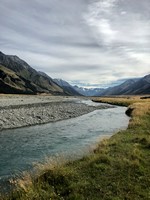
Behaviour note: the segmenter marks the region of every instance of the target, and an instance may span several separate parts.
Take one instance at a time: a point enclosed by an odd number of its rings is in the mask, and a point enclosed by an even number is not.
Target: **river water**
[[[57,154],[70,155],[68,156],[77,155],[83,155],[90,147],[94,145],[102,138],[106,136],[109,136],[121,129],[126,129],[129,121],[129,119],[125,114],[126,107],[114,107],[116,108],[101,109],[79,117],[61,121],[40,125],[10,130],[5,130],[0,132],[0,184],[11,177],[15,174],[18,174],[22,171],[31,169],[33,162],[39,162],[44,161],[44,157],[49,157]],[[92,105],[101,105],[88,101],[83,102]]]

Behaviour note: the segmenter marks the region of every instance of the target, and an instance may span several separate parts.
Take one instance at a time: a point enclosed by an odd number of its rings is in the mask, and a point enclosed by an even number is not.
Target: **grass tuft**
[[[6,196],[1,200],[36,200],[93,200],[146,200],[150,199],[150,124],[150,99],[142,99],[139,97],[130,97],[118,98],[114,98],[97,98],[96,101],[109,103],[118,105],[129,106],[131,119],[127,130],[118,132],[109,139],[104,140],[98,144],[91,154],[86,156],[81,159],[73,161],[66,161],[63,159],[58,158],[53,160],[49,160],[43,165],[40,164],[37,171],[34,176],[27,174],[22,179],[17,181],[17,189],[7,197]]]

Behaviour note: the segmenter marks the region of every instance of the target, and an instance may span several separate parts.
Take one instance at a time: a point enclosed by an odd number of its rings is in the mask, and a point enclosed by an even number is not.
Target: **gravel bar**
[[[77,117],[86,114],[100,108],[105,108],[103,107],[99,107],[91,106],[81,103],[76,103],[75,98],[56,97],[34,96],[17,96],[13,95],[15,96],[4,96],[0,97],[0,130],[7,129],[16,128],[40,124],[62,120]]]

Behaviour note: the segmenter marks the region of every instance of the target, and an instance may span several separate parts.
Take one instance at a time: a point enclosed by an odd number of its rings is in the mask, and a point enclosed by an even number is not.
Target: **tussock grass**
[[[128,105],[132,112],[130,113],[131,119],[127,130],[118,132],[109,139],[106,139],[99,143],[92,153],[78,160],[66,162],[58,159],[49,161],[44,165],[38,167],[40,172],[33,176],[26,174],[21,181],[18,181],[17,189],[7,197],[4,197],[3,200],[36,200],[46,200],[50,199],[55,200],[146,200],[150,199],[150,100],[142,99],[136,97],[128,98],[115,98],[95,99],[98,101],[121,105]]]

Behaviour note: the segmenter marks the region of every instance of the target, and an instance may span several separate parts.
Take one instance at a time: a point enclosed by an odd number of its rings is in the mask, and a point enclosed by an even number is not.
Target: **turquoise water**
[[[20,174],[20,172],[24,170],[28,170],[32,168],[33,162],[37,162],[44,161],[45,157],[49,157],[58,154],[68,155],[74,156],[81,155],[87,151],[90,147],[94,145],[104,136],[109,136],[113,133],[121,129],[125,129],[127,127],[129,119],[125,114],[126,107],[117,107],[113,108],[97,110],[88,114],[75,118],[47,124],[35,126],[2,131],[0,133],[0,180],[1,184],[8,179],[16,174]]]

